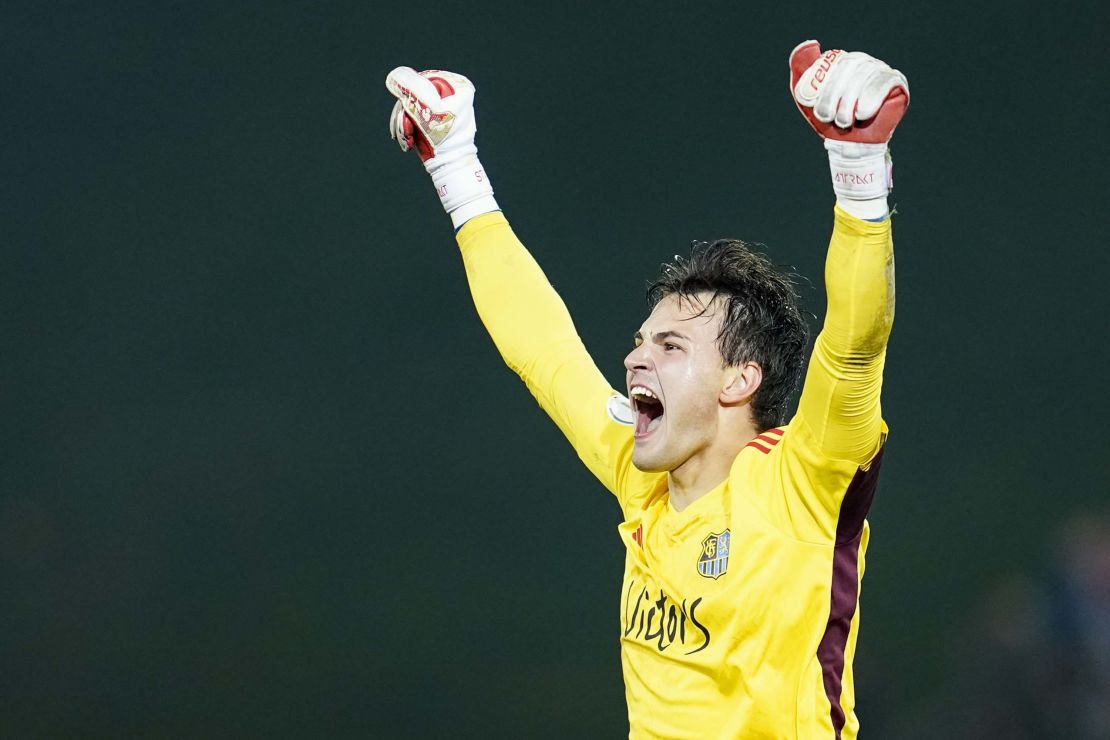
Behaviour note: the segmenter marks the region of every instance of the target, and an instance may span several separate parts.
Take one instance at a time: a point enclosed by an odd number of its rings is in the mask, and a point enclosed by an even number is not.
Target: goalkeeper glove
[[[861,52],[830,50],[822,53],[817,41],[806,41],[796,47],[790,55],[791,91],[798,108],[814,130],[823,138],[829,157],[834,191],[840,204],[854,214],[866,218],[883,217],[887,213],[886,197],[893,184],[888,142],[909,105],[908,83],[904,75],[881,61]]]
[[[386,87],[397,99],[390,120],[390,134],[404,152],[415,148],[432,179],[444,208],[451,217],[456,229],[476,215],[498,210],[491,185],[478,158],[475,143],[476,125],[473,106],[475,87],[466,77],[450,72],[431,70],[418,73],[410,67],[397,67],[386,76]]]

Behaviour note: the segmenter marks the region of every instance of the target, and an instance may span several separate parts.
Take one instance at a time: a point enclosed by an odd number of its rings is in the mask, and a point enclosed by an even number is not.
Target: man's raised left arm
[[[833,188],[837,198],[833,232],[826,260],[825,279],[828,304],[824,325],[815,342],[798,411],[790,429],[809,436],[813,450],[823,458],[866,466],[881,448],[887,431],[881,416],[880,394],[887,342],[894,317],[894,259],[887,197],[893,181],[888,143],[909,103],[908,83],[901,73],[867,54],[837,50],[821,51],[816,41],[800,44],[791,55],[791,90],[799,110],[824,141],[829,158]]]

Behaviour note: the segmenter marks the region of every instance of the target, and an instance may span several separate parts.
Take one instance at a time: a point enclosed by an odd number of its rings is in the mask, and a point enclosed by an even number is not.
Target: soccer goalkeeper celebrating
[[[397,98],[389,129],[404,151],[416,148],[455,227],[476,309],[508,365],[517,372],[593,473],[616,496],[625,517],[618,529],[626,549],[621,615],[622,660],[632,738],[854,738],[857,734],[852,667],[858,624],[858,599],[869,529],[865,518],[874,494],[887,430],[879,412],[882,372],[894,305],[892,236],[887,203],[891,180],[887,143],[909,104],[905,76],[864,53],[821,50],[813,40],[799,45],[790,56],[791,92],[802,115],[825,142],[837,201],[825,275],[829,305],[824,326],[815,341],[797,411],[787,422],[787,399],[801,378],[808,333],[790,280],[741,241],[698,243],[690,255],[665,265],[648,290],[650,310],[626,358],[626,396],[610,388],[582,345],[564,305],[499,209],[475,148],[474,86],[462,75],[401,67],[388,74],[387,87]]]

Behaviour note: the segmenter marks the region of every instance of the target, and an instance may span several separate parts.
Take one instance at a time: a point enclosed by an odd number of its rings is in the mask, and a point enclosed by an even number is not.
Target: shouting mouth
[[[634,384],[630,389],[630,398],[635,417],[634,436],[637,440],[647,437],[662,425],[662,418],[664,414],[664,406],[657,392],[641,384]]]

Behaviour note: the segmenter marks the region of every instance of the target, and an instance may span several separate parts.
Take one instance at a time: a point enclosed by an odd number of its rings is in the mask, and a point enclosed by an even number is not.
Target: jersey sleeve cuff
[[[861,237],[874,236],[888,236],[891,232],[891,219],[889,215],[884,219],[876,221],[860,218],[850,213],[837,204],[834,208],[834,228],[838,231]]]
[[[508,227],[509,223],[501,211],[492,211],[475,216],[467,220],[456,232],[456,239],[461,249],[466,249],[477,238],[480,233],[490,228],[496,228],[500,226]]]

